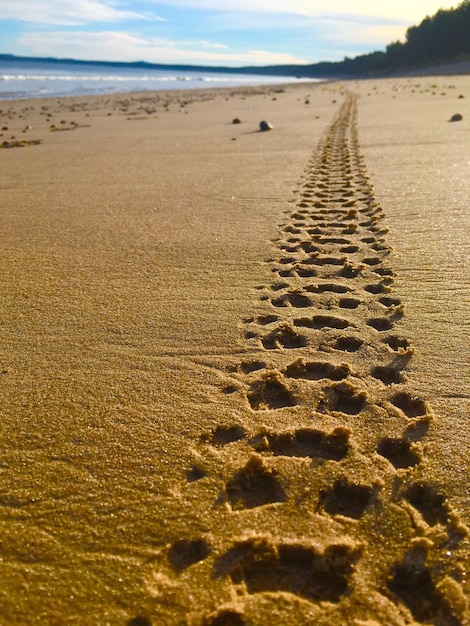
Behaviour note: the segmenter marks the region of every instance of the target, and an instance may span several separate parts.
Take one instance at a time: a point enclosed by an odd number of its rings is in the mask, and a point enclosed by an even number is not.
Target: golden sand
[[[423,624],[441,626],[469,624],[470,512],[469,439],[470,377],[469,282],[470,78],[449,76],[257,88],[3,102],[0,148],[1,231],[2,437],[0,508],[0,624],[98,625],[102,626],[351,624],[357,626]],[[261,119],[273,124],[270,132],[258,131]],[[463,121],[447,122],[457,112]]]

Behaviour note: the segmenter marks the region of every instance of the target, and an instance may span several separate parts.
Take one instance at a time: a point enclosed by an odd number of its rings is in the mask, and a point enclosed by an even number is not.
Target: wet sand
[[[470,547],[469,426],[469,122],[470,78],[445,76],[263,88],[146,94],[2,103],[2,141],[11,146],[0,150],[2,309],[2,428],[0,613],[7,624],[197,625],[288,624],[468,624]],[[257,131],[263,118],[275,127],[270,133]],[[463,121],[447,122],[458,111]]]

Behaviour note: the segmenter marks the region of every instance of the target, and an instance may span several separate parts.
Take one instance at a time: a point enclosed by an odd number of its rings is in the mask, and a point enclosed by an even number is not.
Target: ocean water
[[[0,61],[0,100],[64,96],[92,95],[139,91],[148,91],[175,89],[186,89],[276,84],[300,81],[296,77],[262,76],[257,75],[190,71],[178,71],[88,64],[78,65],[63,63],[12,61]]]

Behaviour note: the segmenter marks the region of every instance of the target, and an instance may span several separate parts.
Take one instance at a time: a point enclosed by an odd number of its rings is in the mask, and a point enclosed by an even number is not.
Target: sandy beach
[[[470,568],[470,215],[470,75],[376,80],[0,102],[1,298],[0,625],[124,626],[409,625],[455,626],[469,624]],[[262,119],[273,125],[270,132],[259,132]]]

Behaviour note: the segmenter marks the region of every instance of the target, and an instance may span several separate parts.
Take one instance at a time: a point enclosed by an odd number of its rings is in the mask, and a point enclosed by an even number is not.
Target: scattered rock
[[[241,122],[242,121],[238,118],[235,118],[232,120],[232,124],[240,124]]]
[[[273,129],[272,125],[269,122],[265,121],[261,121],[259,125],[260,127],[260,131],[268,131]]]
[[[33,145],[37,145],[43,142],[41,139],[29,140],[15,140],[12,136],[12,140],[8,141],[3,141],[0,145],[0,149],[4,149],[22,147]]]
[[[131,619],[127,622],[127,626],[152,626],[152,624],[149,618],[143,615],[139,615],[132,619]]]
[[[453,114],[449,121],[451,122],[455,122],[460,121],[464,118],[463,117],[460,113]]]

